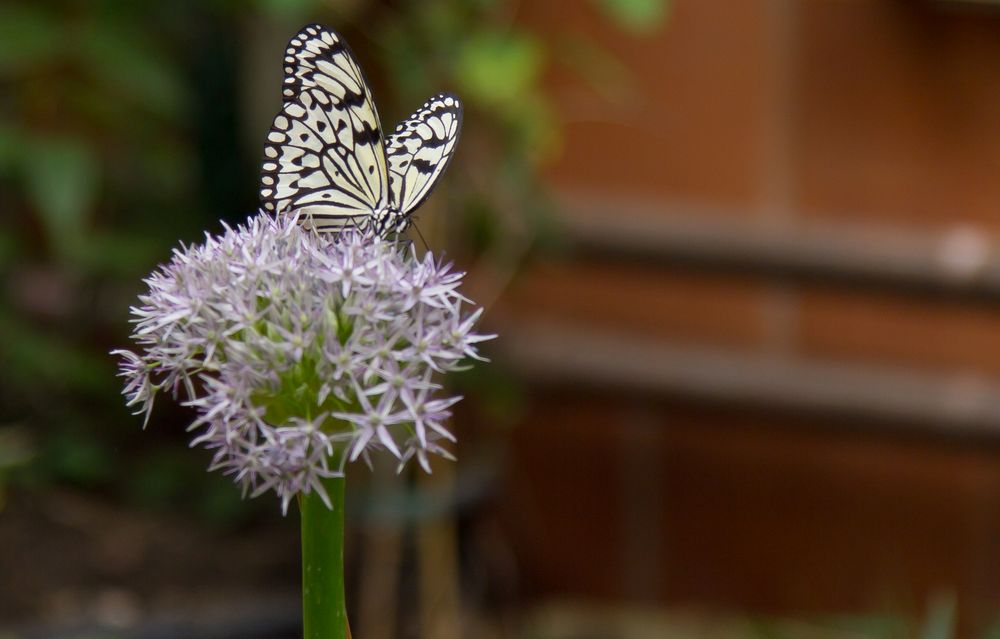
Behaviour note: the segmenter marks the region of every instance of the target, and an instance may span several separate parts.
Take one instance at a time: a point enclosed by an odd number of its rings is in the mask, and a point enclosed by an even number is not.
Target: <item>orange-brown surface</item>
[[[864,2],[802,2],[796,45],[800,55],[796,71],[796,98],[792,156],[797,175],[797,205],[805,213],[938,228],[961,223],[977,223],[995,231],[1000,227],[1000,179],[1000,88],[991,69],[1000,56],[1000,16],[993,14],[959,14],[928,4],[869,0]]]
[[[634,335],[658,338],[679,338],[705,344],[718,344],[742,349],[759,348],[764,344],[766,330],[763,303],[764,292],[762,283],[746,278],[705,274],[694,275],[644,268],[640,266],[605,262],[584,263],[551,262],[534,265],[523,274],[508,294],[505,302],[538,321],[569,321],[581,327],[622,330]],[[645,300],[636,305],[636,299]]]
[[[993,436],[972,440],[908,435],[905,422],[882,430],[863,419],[783,412],[675,397],[624,396],[558,388],[532,393],[531,410],[516,431],[504,520],[530,573],[524,579],[542,592],[703,603],[762,611],[882,610],[918,606],[937,590],[955,591],[965,611],[983,619],[996,614],[1000,586],[1000,451]],[[557,70],[549,85],[568,122],[563,150],[547,174],[555,189],[643,203],[644,214],[656,216],[658,203],[675,214],[687,203],[765,224],[838,223],[934,234],[966,224],[982,230],[989,246],[1000,220],[1000,13],[921,2],[824,0],[725,2],[678,0],[664,30],[631,40],[621,38],[577,3],[530,3],[522,18],[551,28],[553,38],[591,33],[618,55],[630,79],[595,89]],[[1000,378],[1000,316],[996,302],[832,281],[789,279],[781,273],[749,274],[725,268],[710,271],[578,256],[565,260],[542,259],[526,270],[507,299],[505,311],[517,321],[578,325],[639,338],[735,352],[760,351],[798,360],[876,365],[891,373]]]
[[[595,76],[596,88],[574,80],[573,65],[553,73],[552,90],[567,124],[564,149],[550,176],[555,184],[571,187],[583,184],[596,185],[610,193],[639,197],[704,200],[731,207],[751,205],[758,197],[760,161],[763,150],[762,127],[768,96],[762,82],[769,51],[765,2],[757,0],[735,3],[709,2],[676,2],[667,32],[636,38],[624,38],[583,3],[525,3],[526,20],[546,25],[554,41],[587,35],[616,55],[622,68]],[[691,61],[697,59],[698,69],[692,74]]]
[[[865,433],[867,424],[690,405],[681,402],[623,403],[603,394],[583,400],[576,393],[556,392],[544,396],[514,435],[516,462],[508,480],[506,520],[529,580],[543,594],[566,593],[680,603],[772,613],[906,610],[925,601],[926,594],[950,588],[967,597],[962,602],[978,614],[994,614],[989,602],[1000,596],[1000,467],[995,446],[949,444],[940,440]],[[637,527],[629,509],[641,509],[643,525]]]

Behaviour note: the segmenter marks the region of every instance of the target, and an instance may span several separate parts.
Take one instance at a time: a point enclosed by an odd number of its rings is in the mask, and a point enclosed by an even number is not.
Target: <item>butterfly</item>
[[[266,139],[261,175],[260,198],[264,210],[276,215],[297,215],[304,227],[333,233],[352,226],[383,237],[406,230],[415,209],[425,201],[454,154],[461,127],[463,109],[458,97],[449,93],[436,94],[396,127],[385,141],[370,87],[352,51],[338,33],[317,24],[305,25],[289,42],[284,56],[283,106],[275,118]]]

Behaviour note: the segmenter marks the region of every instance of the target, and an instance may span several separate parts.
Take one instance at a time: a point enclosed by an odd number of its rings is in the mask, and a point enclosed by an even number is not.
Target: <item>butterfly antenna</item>
[[[425,250],[429,251],[430,249],[429,245],[424,237],[421,232],[417,224],[415,219],[412,226],[416,231],[424,246]]]

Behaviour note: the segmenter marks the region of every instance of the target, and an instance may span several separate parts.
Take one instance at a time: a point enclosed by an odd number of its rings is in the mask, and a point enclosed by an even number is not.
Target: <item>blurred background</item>
[[[459,463],[438,463],[431,477],[351,468],[349,594],[354,637],[531,639],[1000,637],[1000,2],[945,0],[391,0],[224,0],[135,3],[124,0],[7,0],[0,5],[0,638],[281,638],[298,636],[298,530],[270,496],[242,502],[230,480],[203,472],[209,456],[186,446],[187,411],[161,402],[147,430],[124,407],[110,349],[127,345],[128,310],[149,271],[180,241],[192,242],[254,213],[262,140],[280,102],[281,56],[290,35],[315,20],[342,31],[367,70],[386,130],[440,89],[461,94],[467,110],[458,156],[416,222],[432,250],[444,251],[469,270],[468,294],[486,307],[493,362],[452,381],[466,398],[456,418]]]

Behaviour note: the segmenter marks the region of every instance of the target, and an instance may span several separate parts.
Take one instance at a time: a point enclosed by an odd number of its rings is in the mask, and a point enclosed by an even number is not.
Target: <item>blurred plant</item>
[[[113,369],[100,347],[122,315],[101,300],[118,295],[124,279],[146,266],[160,249],[157,224],[176,232],[186,215],[165,216],[165,212],[192,197],[192,152],[183,128],[192,106],[187,79],[161,39],[145,33],[148,16],[128,3],[107,1],[84,4],[68,0],[49,3],[9,2],[0,6],[0,83],[5,97],[0,103],[0,256],[0,361],[6,372],[0,384],[0,419],[24,421],[38,455],[30,473],[32,478],[69,476],[97,481],[114,473],[101,438],[80,439],[81,434],[98,434],[114,421],[113,386],[104,382]]]
[[[835,638],[844,637],[863,637],[869,639],[953,639],[957,634],[957,602],[953,593],[940,593],[929,598],[925,615],[922,620],[903,615],[875,614],[845,616],[794,622],[786,620],[756,620],[750,623],[746,636],[771,639],[795,639],[804,635]],[[1000,624],[992,624],[980,633],[970,635],[989,639],[1000,636]]]
[[[0,248],[0,420],[25,423],[35,460],[14,474],[36,481],[67,481],[107,490],[126,485],[115,478],[149,471],[110,449],[148,446],[123,429],[106,349],[119,341],[126,327],[122,301],[134,295],[136,278],[161,259],[175,238],[193,238],[222,209],[239,218],[254,210],[260,147],[242,145],[238,127],[248,107],[239,87],[239,59],[255,43],[241,37],[248,22],[266,23],[275,34],[313,19],[344,29],[373,74],[387,126],[441,87],[460,93],[468,104],[462,151],[450,172],[459,174],[430,205],[448,204],[449,215],[434,216],[461,261],[478,257],[481,269],[495,271],[494,297],[531,247],[554,236],[538,169],[560,144],[560,119],[544,90],[544,78],[554,66],[563,65],[596,87],[617,87],[626,71],[585,35],[567,44],[517,19],[519,3],[494,0],[431,0],[366,3],[355,0],[255,0],[249,3],[226,0],[135,3],[124,0],[7,1],[0,6]],[[666,17],[667,0],[591,0],[588,7],[629,33],[646,34]]]
[[[133,11],[114,11],[115,2],[96,3],[87,9],[71,2],[53,5],[23,2],[0,6],[0,73],[9,97],[0,113],[0,176],[17,185],[5,206],[22,214],[5,229],[26,236],[39,233],[42,254],[76,266],[116,268],[134,238],[99,230],[97,223],[100,201],[109,194],[154,206],[187,185],[190,176],[191,152],[179,129],[192,104],[181,72],[154,40],[143,35],[143,16]],[[127,219],[116,224],[128,228]]]
[[[661,26],[670,7],[670,0],[599,0],[598,4],[606,13],[622,27],[640,33],[646,33],[654,31]]]
[[[4,509],[6,501],[6,491],[7,477],[10,471],[28,462],[34,454],[29,440],[24,431],[23,427],[14,425],[0,427],[0,512]]]

